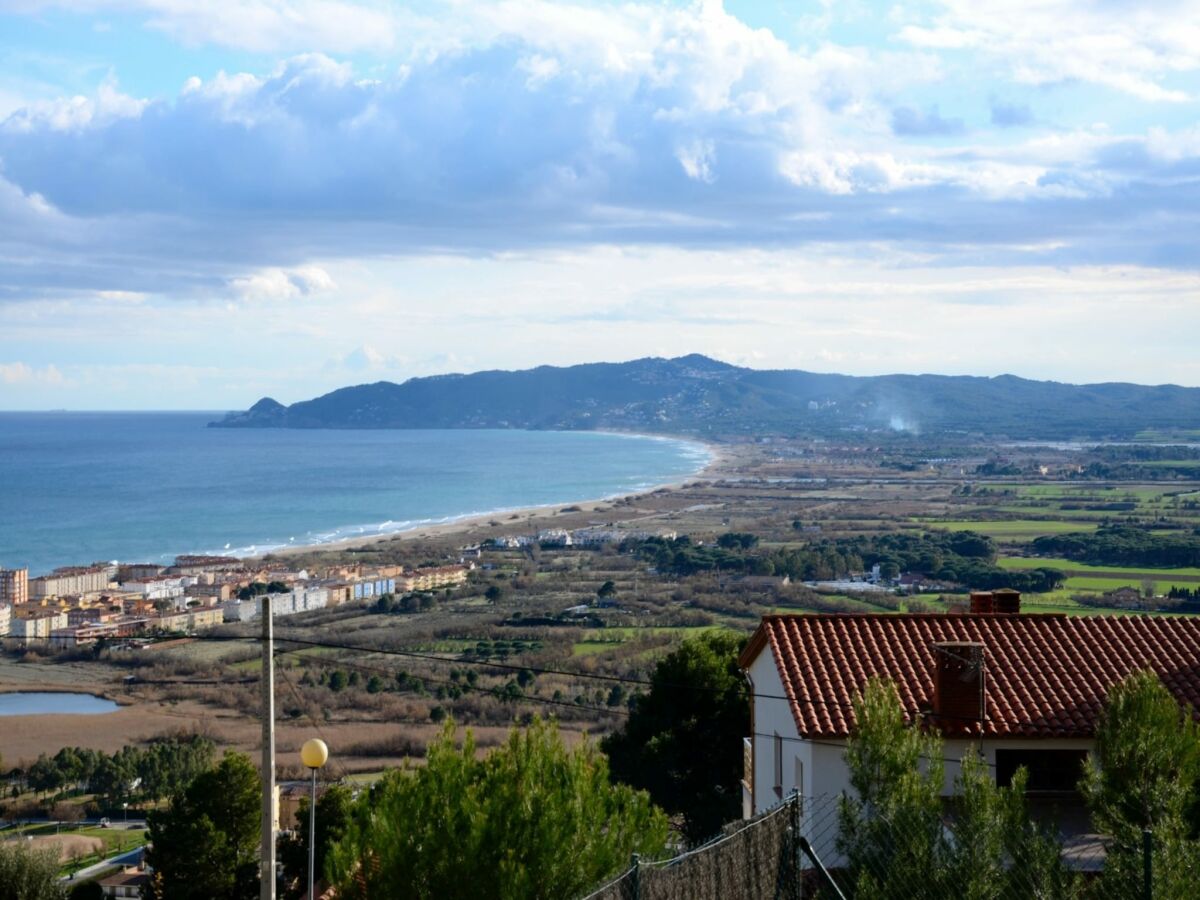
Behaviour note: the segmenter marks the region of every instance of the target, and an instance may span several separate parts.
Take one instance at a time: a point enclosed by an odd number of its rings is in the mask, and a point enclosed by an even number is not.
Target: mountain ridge
[[[381,381],[340,388],[315,398],[286,406],[266,396],[245,411],[230,413],[209,427],[364,428],[448,428],[603,429],[719,435],[883,429],[917,432],[974,432],[1018,438],[1129,437],[1142,430],[1200,427],[1200,388],[1115,382],[1082,385],[1026,379],[1016,375],[960,376],[930,374],[865,376],[744,368],[697,354],[673,358],[647,357],[619,363],[603,362],[561,367],[545,365],[523,370],[489,370],[412,378],[400,383]]]

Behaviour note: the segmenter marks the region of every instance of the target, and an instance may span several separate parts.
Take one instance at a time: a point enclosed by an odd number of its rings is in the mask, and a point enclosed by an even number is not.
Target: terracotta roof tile
[[[854,726],[853,702],[869,677],[884,676],[895,682],[906,716],[933,724],[947,734],[974,733],[986,736],[1091,737],[1108,689],[1137,669],[1152,668],[1179,701],[1200,708],[1200,618],[1116,616],[912,614],[902,615],[876,614],[830,615],[766,616],[741,659],[746,668],[763,649],[771,648],[800,734],[812,737],[844,737]],[[932,716],[934,643],[971,642],[984,644],[986,718],[981,722]]]

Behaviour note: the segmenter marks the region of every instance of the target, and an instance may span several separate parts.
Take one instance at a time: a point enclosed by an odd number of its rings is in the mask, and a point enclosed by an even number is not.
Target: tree
[[[856,730],[847,743],[846,759],[854,794],[843,797],[840,805],[838,849],[846,858],[847,877],[852,895],[860,900],[908,900],[921,885],[920,897],[983,900],[1034,897],[1072,898],[1080,892],[1079,882],[1064,866],[1054,837],[1031,820],[1025,802],[1026,771],[1020,768],[1009,787],[997,787],[984,760],[971,748],[964,754],[956,780],[949,831],[943,815],[943,745],[939,736],[908,725],[893,684],[873,678],[855,703]]]
[[[147,852],[147,862],[156,872],[149,896],[154,900],[248,900],[258,895],[258,856],[261,783],[258,773],[245,755],[229,752],[216,767],[196,777],[184,792],[175,796],[166,810],[151,812],[148,817],[148,828],[151,845]]]
[[[1136,672],[1111,690],[1097,725],[1095,749],[1086,762],[1081,788],[1097,830],[1112,837],[1101,882],[1112,895],[1135,896],[1140,889],[1143,828],[1152,830],[1154,847],[1154,897],[1191,897],[1194,893],[1194,874],[1200,863],[1200,733],[1191,711],[1180,706],[1152,671]]]
[[[109,808],[113,808],[128,800],[129,794],[129,785],[136,776],[131,755],[120,751],[112,756],[104,756],[100,761],[91,779],[91,789],[101,797]]]
[[[507,742],[483,759],[477,758],[475,740],[468,730],[460,749],[452,722],[429,747],[426,765],[391,771],[356,802],[347,833],[333,848],[327,870],[342,898],[397,897],[461,900],[484,898],[535,900],[575,896],[627,866],[632,851],[654,856],[664,852],[668,830],[666,818],[641,791],[610,783],[605,758],[587,741],[568,751],[555,725],[536,718],[526,730],[513,729]]]
[[[855,703],[856,730],[847,743],[846,758],[853,794],[844,796],[840,805],[838,849],[846,858],[850,882],[857,898],[902,898],[923,872],[931,879],[939,873],[939,846],[942,839],[940,818],[943,771],[940,740],[905,725],[903,711],[891,683],[872,679]],[[934,889],[929,896],[940,896]]]
[[[48,793],[57,791],[64,785],[64,776],[52,758],[43,753],[37,759],[30,767],[28,771],[28,781],[31,788],[38,793]]]
[[[504,592],[502,587],[496,584],[489,585],[484,594],[485,598],[488,602],[493,604],[502,599]]]
[[[136,762],[136,772],[141,781],[140,790],[145,796],[154,799],[170,796],[184,789],[197,776],[212,767],[215,744],[209,739],[198,734],[157,741],[144,751]]]
[[[55,804],[51,812],[51,816],[56,822],[65,823],[69,826],[78,823],[83,817],[83,811],[78,803],[64,801]]]
[[[63,900],[66,894],[59,880],[59,866],[57,853],[51,850],[36,850],[29,847],[22,841],[0,842],[0,900]]]
[[[55,756],[53,761],[61,774],[64,784],[69,784],[77,787],[84,777],[85,764],[79,752],[75,748],[63,747]]]
[[[336,670],[330,674],[328,684],[331,691],[335,692],[339,692],[344,689],[349,684],[349,679],[346,673],[341,670]]]
[[[685,837],[694,842],[712,835],[725,823],[741,815],[742,747],[740,737],[750,732],[749,701],[737,659],[743,640],[739,635],[723,632],[708,632],[684,642],[659,662],[650,678],[650,689],[635,705],[623,729],[606,737],[600,744],[609,757],[613,779],[648,791],[652,799],[669,813],[681,817]]]
[[[615,583],[611,580],[606,580],[597,590],[597,598],[604,599],[610,598],[616,595],[617,591]]]
[[[347,786],[335,784],[327,787],[317,800],[315,872],[318,879],[323,879],[328,851],[345,832],[350,819],[353,803],[353,794]],[[293,898],[302,897],[307,890],[308,842],[309,828],[309,802],[306,798],[301,800],[296,816],[298,825],[293,833],[279,842],[279,858],[288,881],[286,896]]]

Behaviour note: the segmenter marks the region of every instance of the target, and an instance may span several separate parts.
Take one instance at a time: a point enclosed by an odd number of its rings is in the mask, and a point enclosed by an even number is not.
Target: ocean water
[[[167,562],[180,553],[253,554],[288,545],[322,543],[351,537],[394,532],[469,515],[543,504],[561,504],[639,490],[694,474],[708,462],[704,446],[679,440],[597,433],[460,430],[352,430],[206,429],[219,413],[182,413],[0,413],[0,567],[29,566],[31,577],[59,566],[104,560]]]

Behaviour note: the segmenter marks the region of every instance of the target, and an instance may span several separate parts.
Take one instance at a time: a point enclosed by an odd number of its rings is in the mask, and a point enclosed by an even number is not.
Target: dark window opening
[[[998,786],[1009,787],[1017,769],[1024,766],[1029,772],[1026,788],[1028,792],[1053,792],[1060,793],[1075,792],[1083,772],[1083,766],[1087,753],[1083,750],[997,749],[996,754],[996,778]]]

